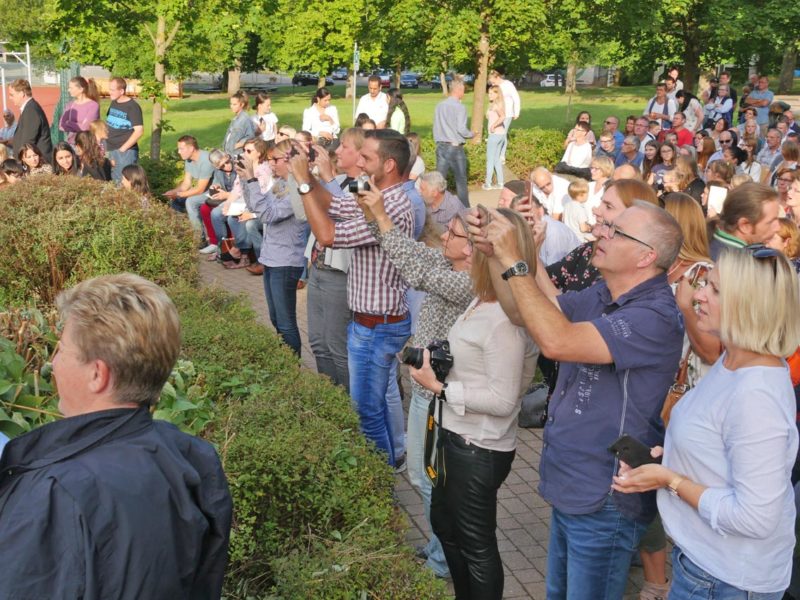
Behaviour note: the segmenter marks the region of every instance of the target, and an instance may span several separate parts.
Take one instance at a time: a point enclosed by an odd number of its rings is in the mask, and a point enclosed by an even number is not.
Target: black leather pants
[[[442,544],[454,585],[457,600],[501,600],[503,593],[504,577],[502,564],[497,545],[496,531],[497,491],[508,475],[516,452],[503,452],[488,450],[466,443],[459,435],[443,430],[445,477],[443,486],[441,481],[432,491],[431,508],[432,527]]]

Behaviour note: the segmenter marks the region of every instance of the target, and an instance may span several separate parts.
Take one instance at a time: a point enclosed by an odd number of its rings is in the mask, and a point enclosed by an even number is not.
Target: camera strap
[[[440,430],[442,426],[442,410],[443,400],[439,400],[434,393],[429,404],[427,421],[426,425],[425,448],[425,472],[433,487],[437,487],[440,481],[443,486],[446,478],[446,471],[444,462],[443,439]],[[437,399],[439,408],[438,415],[438,426],[434,416],[437,404]]]

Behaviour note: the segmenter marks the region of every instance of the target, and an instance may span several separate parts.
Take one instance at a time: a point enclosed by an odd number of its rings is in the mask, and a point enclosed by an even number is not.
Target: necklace
[[[482,304],[482,300],[478,299],[477,301],[472,307],[468,309],[464,315],[463,320],[467,320],[475,311]]]

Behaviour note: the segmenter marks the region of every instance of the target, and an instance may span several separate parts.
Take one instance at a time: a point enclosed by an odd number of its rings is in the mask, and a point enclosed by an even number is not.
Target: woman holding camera
[[[331,93],[327,88],[323,87],[317,90],[312,100],[312,105],[303,112],[302,130],[310,133],[313,139],[326,146],[339,135],[340,125],[337,108],[331,104]]]
[[[705,376],[674,407],[666,434],[662,464],[647,464],[632,470],[623,463],[612,487],[622,493],[658,490],[658,506],[666,531],[673,540],[673,580],[669,595],[671,600],[711,598],[759,598],[765,600],[780,600],[790,581],[794,540],[795,503],[790,477],[797,454],[798,436],[795,422],[796,402],[785,358],[800,345],[800,292],[793,267],[779,251],[759,245],[723,251],[708,278],[708,284],[695,292],[699,329],[719,337],[726,350]],[[661,454],[661,448],[654,448],[653,456]]]
[[[441,542],[454,583],[456,598],[489,600],[502,598],[504,579],[496,536],[497,491],[509,473],[515,455],[517,420],[522,394],[533,379],[538,351],[524,330],[512,324],[499,304],[491,279],[488,260],[481,252],[473,255],[471,273],[475,297],[466,310],[454,323],[447,335],[454,363],[444,383],[438,380],[430,364],[430,353],[425,349],[423,367],[410,370],[413,380],[438,397],[436,412],[442,444],[443,460],[437,463],[439,470],[431,501],[431,520],[434,532]],[[535,265],[537,253],[529,225],[516,211],[502,208],[498,210],[515,225],[518,244],[528,265]]]

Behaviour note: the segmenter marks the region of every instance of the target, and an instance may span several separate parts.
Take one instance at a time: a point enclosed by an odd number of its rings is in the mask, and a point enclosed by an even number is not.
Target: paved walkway
[[[536,491],[539,479],[538,469],[542,444],[541,430],[519,428],[518,449],[510,474],[499,491],[498,514],[498,532],[499,548],[506,573],[504,598],[519,600],[524,599],[545,600],[545,586],[546,558],[549,534],[550,508]],[[207,262],[203,256],[200,260],[200,273],[203,284],[219,286],[233,293],[246,296],[257,313],[260,322],[270,326],[261,277],[252,276],[245,270],[226,270],[216,263]],[[424,515],[421,495],[411,486],[406,473],[396,476],[396,494],[408,517],[409,524],[406,539],[413,546],[426,542],[429,531]],[[316,370],[307,335],[306,291],[301,289],[298,293],[297,313],[302,342],[302,360],[305,367]],[[636,600],[641,584],[641,569],[635,568],[631,570],[626,600]],[[470,191],[471,204],[483,203],[488,206],[496,206],[497,192],[485,192],[481,190]],[[410,383],[403,386],[410,391]],[[404,407],[408,409],[408,396]],[[405,377],[407,368],[402,367]]]

